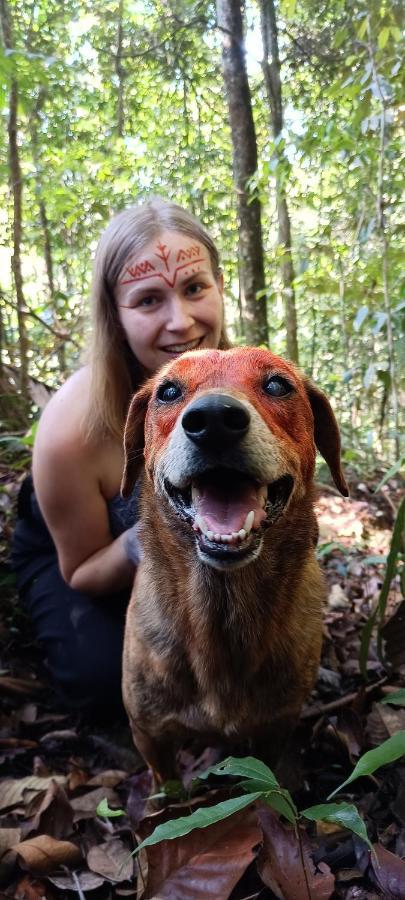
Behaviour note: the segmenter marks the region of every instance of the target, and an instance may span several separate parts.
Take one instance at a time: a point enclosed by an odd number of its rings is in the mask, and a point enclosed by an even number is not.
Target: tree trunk
[[[125,73],[122,65],[123,39],[123,16],[124,0],[119,0],[118,13],[117,36],[117,50],[115,58],[115,67],[118,80],[117,111],[117,133],[119,137],[123,137],[124,131],[124,83]]]
[[[46,94],[41,90],[32,115],[30,121],[30,126],[32,153],[33,160],[35,167],[35,188],[43,239],[44,258],[47,277],[50,303],[53,321],[56,330],[60,327],[56,308],[55,289],[52,250],[51,234],[43,191],[43,186],[41,172],[41,161],[39,149],[38,134],[38,119],[40,110]],[[65,373],[66,369],[66,365],[65,344],[60,342],[56,349],[61,374]]]
[[[267,344],[268,338],[261,217],[261,203],[248,184],[257,169],[257,147],[243,43],[243,27],[240,0],[217,0],[217,21],[222,34],[222,56],[224,80],[228,103],[233,152],[233,168],[239,226],[240,288],[246,339],[251,345]]]
[[[384,195],[385,191],[386,138],[387,126],[387,105],[388,101],[382,79],[378,70],[375,54],[371,29],[370,14],[367,13],[367,44],[370,62],[377,91],[377,95],[380,106],[380,123],[379,146],[378,167],[376,193],[377,221],[377,231],[381,242],[382,260],[382,283],[387,332],[387,350],[390,381],[391,402],[394,428],[394,446],[397,459],[400,458],[399,404],[398,397],[394,340],[394,334],[389,283],[389,244]]]
[[[13,253],[11,263],[16,295],[18,330],[19,330],[20,364],[20,384],[23,400],[29,402],[28,389],[28,341],[23,311],[25,305],[21,264],[22,218],[22,182],[17,134],[18,90],[17,79],[12,75],[10,86],[8,124],[9,154],[9,176],[10,186],[13,202]],[[4,45],[7,51],[13,50],[11,22],[6,0],[0,0],[0,14]]]
[[[2,302],[3,298],[3,293],[0,287],[0,381],[2,380],[3,372],[3,353],[5,341],[4,340],[4,334],[3,311],[4,307]]]
[[[294,269],[291,248],[291,226],[286,195],[284,164],[285,158],[283,151],[279,146],[278,140],[283,126],[283,111],[277,24],[274,4],[274,0],[260,0],[262,40],[263,44],[263,61],[262,66],[270,110],[271,129],[275,143],[274,157],[275,161],[276,199],[278,222],[278,245],[282,252],[281,261],[282,294],[284,303],[285,315],[287,357],[298,364],[299,359],[294,281]]]

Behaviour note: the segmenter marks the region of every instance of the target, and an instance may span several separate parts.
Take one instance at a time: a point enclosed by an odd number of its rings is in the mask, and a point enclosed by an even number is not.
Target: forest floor
[[[147,897],[198,900],[205,898],[244,900],[351,898],[405,898],[405,761],[399,760],[348,786],[337,798],[354,803],[365,821],[375,854],[352,832],[327,822],[302,824],[300,847],[291,825],[260,803],[211,826],[149,848],[134,859],[131,852],[158,824],[236,795],[227,778],[202,784],[198,793],[154,811],[145,805],[152,781],[134,751],[127,728],[120,723],[102,727],[60,707],[48,679],[41,650],[18,603],[7,561],[19,476],[5,465],[0,471],[0,516],[4,527],[0,555],[1,610],[0,627],[0,898],[25,899]],[[384,669],[371,642],[366,683],[361,676],[359,665],[360,634],[380,593],[395,515],[400,503],[400,484],[395,478],[375,493],[378,477],[364,483],[352,476],[350,502],[339,497],[331,489],[321,488],[317,506],[320,529],[318,555],[328,583],[328,600],[324,610],[324,646],[319,681],[303,713],[297,735],[279,780],[290,789],[299,810],[325,801],[330,792],[350,774],[359,756],[405,728],[405,709],[380,702],[391,692],[405,685],[404,627],[398,578],[392,581],[386,617],[397,617],[385,634],[385,652],[392,665]],[[207,748],[198,757],[190,746],[179,753],[184,783],[188,787],[194,776],[219,760],[216,749]],[[111,819],[96,814],[97,805],[105,797],[111,809],[124,808],[125,814]]]

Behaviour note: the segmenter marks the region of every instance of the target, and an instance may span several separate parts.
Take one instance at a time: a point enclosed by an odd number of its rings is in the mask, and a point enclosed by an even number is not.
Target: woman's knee
[[[97,706],[119,702],[121,686],[121,664],[126,598],[107,598],[103,601],[98,601],[72,590],[62,581],[59,571],[48,571],[35,580],[25,597],[25,604],[34,622],[38,639],[45,648],[47,667],[61,695],[71,704],[78,707]]]

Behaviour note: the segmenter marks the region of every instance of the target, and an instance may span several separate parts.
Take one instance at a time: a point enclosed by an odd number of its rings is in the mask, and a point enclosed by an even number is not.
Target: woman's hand
[[[136,566],[138,566],[143,554],[139,537],[140,533],[140,523],[138,522],[126,531],[122,535],[125,552],[128,560],[129,560]]]

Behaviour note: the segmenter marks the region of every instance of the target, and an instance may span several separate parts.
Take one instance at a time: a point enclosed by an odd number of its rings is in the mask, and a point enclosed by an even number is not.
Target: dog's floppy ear
[[[305,387],[311,406],[314,418],[314,437],[316,446],[328,465],[335,483],[340,492],[344,496],[349,496],[349,490],[342,470],[340,457],[341,445],[339,429],[331,406],[325,395],[309,380],[305,380]]]
[[[143,451],[144,447],[144,427],[147,408],[152,392],[152,387],[148,384],[136,392],[132,399],[127,416],[124,433],[124,450],[125,454],[124,469],[121,484],[121,494],[125,499],[131,494],[140,471],[143,465],[144,457]]]

